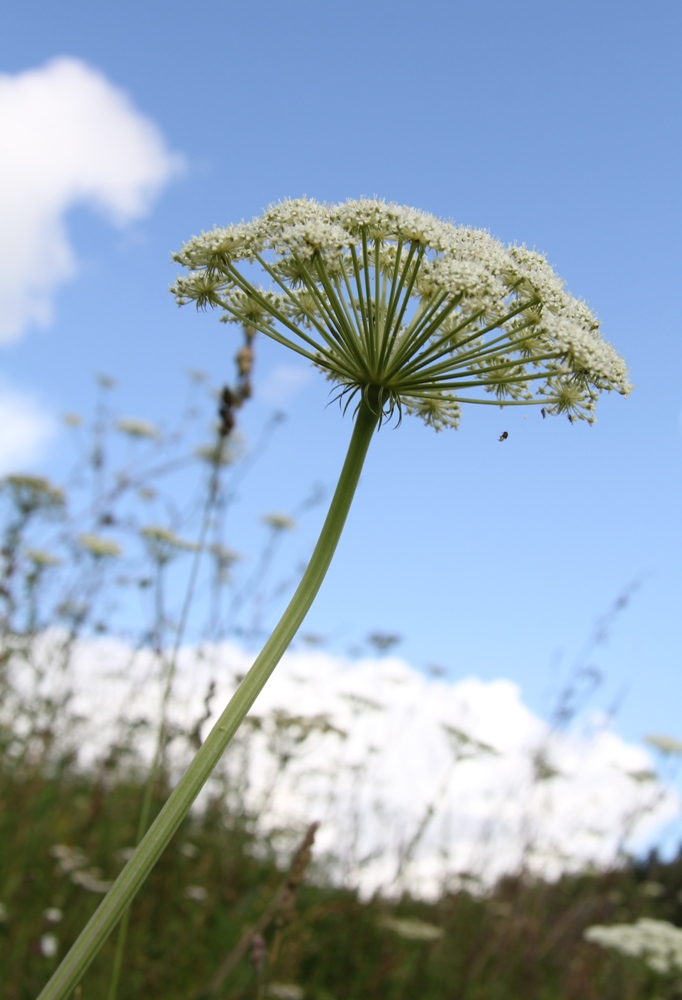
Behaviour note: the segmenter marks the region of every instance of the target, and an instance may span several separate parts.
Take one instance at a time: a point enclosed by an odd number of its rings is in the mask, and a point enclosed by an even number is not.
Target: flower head
[[[279,513],[269,513],[261,518],[262,522],[276,532],[293,531],[296,527],[296,521],[292,518],[285,514]]]
[[[172,288],[180,304],[191,301],[224,309],[224,321],[250,325],[309,359],[340,387],[340,396],[350,399],[361,393],[385,414],[412,412],[437,430],[458,424],[462,403],[541,404],[545,413],[562,413],[592,422],[596,399],[602,390],[630,391],[625,363],[599,334],[599,324],[585,303],[571,296],[543,256],[522,246],[505,247],[484,231],[458,227],[417,210],[366,198],[329,206],[306,198],[276,203],[254,220],[193,237],[174,258],[189,271]],[[259,265],[268,283],[265,287],[253,284],[243,269],[244,262]]]
[[[8,489],[17,507],[26,515],[38,510],[52,511],[65,507],[65,492],[45,478],[26,474],[11,474],[0,480],[0,489]]]
[[[57,953],[59,944],[57,937],[51,933],[46,933],[41,936],[39,944],[40,950],[43,957],[50,959],[55,957]]]
[[[132,438],[142,439],[141,438],[155,439],[159,437],[159,431],[156,426],[146,421],[135,418],[122,418],[116,421],[116,429]]]
[[[198,446],[194,450],[194,456],[209,465],[225,467],[234,463],[242,456],[244,449],[244,440],[237,432],[233,432],[229,438],[221,438],[211,444]]]
[[[267,996],[275,999],[273,1000],[303,1000],[305,994],[303,989],[296,984],[273,982],[268,985],[267,992]]]
[[[667,755],[682,755],[682,741],[670,736],[659,734],[649,734],[644,737],[645,742],[661,753]]]
[[[154,525],[149,525],[141,529],[141,533],[151,556],[155,561],[161,564],[168,562],[172,558],[182,552],[192,551],[196,550],[196,544],[180,537],[172,530],[162,526]]]
[[[650,969],[662,975],[682,972],[682,930],[666,921],[648,918],[641,918],[633,924],[595,925],[588,928],[584,934],[585,939],[600,946],[618,951],[629,956],[643,959]]]
[[[218,577],[221,582],[225,583],[229,582],[231,569],[234,564],[241,561],[242,557],[240,553],[233,550],[218,543],[214,543],[208,548],[214,558]]]
[[[26,556],[34,565],[37,569],[41,569],[58,566],[62,564],[62,559],[47,550],[31,548],[26,551]]]
[[[397,918],[385,917],[382,921],[382,926],[391,930],[399,936],[408,940],[419,941],[434,941],[444,937],[444,932],[442,928],[427,922],[417,919]]]
[[[115,558],[122,555],[122,551],[120,547],[116,542],[98,535],[88,533],[77,536],[77,540],[78,544],[92,555],[95,559],[108,558]]]
[[[208,898],[208,892],[203,886],[195,885],[188,885],[185,890],[185,894],[188,898],[198,902],[205,902]]]

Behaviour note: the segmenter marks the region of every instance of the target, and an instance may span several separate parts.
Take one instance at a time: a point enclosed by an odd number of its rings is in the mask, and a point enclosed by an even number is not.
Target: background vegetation
[[[211,389],[200,372],[191,374],[188,402],[181,424],[163,434],[152,424],[116,415],[110,403],[113,384],[100,377],[97,411],[89,423],[69,414],[78,456],[62,487],[21,473],[2,480],[2,574],[0,585],[0,996],[6,1000],[28,1000],[36,995],[97,904],[144,828],[165,800],[177,761],[199,743],[208,711],[182,732],[165,716],[183,639],[258,641],[271,609],[300,571],[278,558],[292,524],[323,497],[313,489],[293,514],[265,514],[263,549],[249,566],[231,545],[226,519],[240,479],[266,449],[282,419],[275,415],[250,452],[241,447],[236,424],[251,391],[252,337],[248,329],[238,355],[234,386]],[[403,998],[627,1000],[680,995],[679,984],[583,940],[586,927],[648,917],[682,921],[682,859],[665,864],[656,857],[546,883],[524,872],[504,879],[488,892],[464,888],[428,903],[405,891],[399,898],[364,898],[333,885],[315,848],[316,825],[264,834],[233,769],[222,772],[200,808],[187,820],[133,906],[118,997],[176,1000],[278,997],[282,1000],[399,1000]],[[80,740],[84,722],[73,707],[72,657],[79,641],[103,635],[122,637],[131,649],[154,652],[161,717],[158,729],[146,718],[122,724],[112,744],[89,759]],[[114,935],[79,987],[81,998],[108,997],[116,946]],[[294,748],[308,737],[301,720],[278,718],[272,725],[287,733]],[[399,638],[377,632],[364,641],[376,650],[390,648]]]

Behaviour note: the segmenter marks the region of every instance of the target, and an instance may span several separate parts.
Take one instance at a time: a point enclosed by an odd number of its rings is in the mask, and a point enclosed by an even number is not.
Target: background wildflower
[[[279,513],[270,513],[262,517],[262,522],[275,531],[293,531],[296,527],[296,521],[287,515]]]
[[[382,926],[394,932],[399,936],[408,940],[417,941],[433,941],[438,940],[443,937],[444,933],[443,929],[425,921],[414,919],[406,919],[386,917],[382,922]]]
[[[122,549],[116,542],[98,535],[87,533],[77,536],[77,542],[96,559],[105,558],[115,558],[122,555]]]
[[[139,438],[156,439],[159,435],[159,429],[152,423],[134,418],[122,418],[116,421],[116,429],[132,438]]]
[[[58,938],[52,933],[46,933],[41,936],[39,944],[42,955],[46,958],[53,958],[56,956],[58,949]]]
[[[40,549],[28,549],[25,556],[39,568],[55,567],[62,564],[62,559],[48,551]]]
[[[161,564],[165,563],[175,556],[183,552],[194,551],[196,544],[180,537],[173,530],[157,525],[149,525],[142,528],[140,532],[148,548],[151,557]]]
[[[205,902],[208,897],[208,892],[204,887],[197,885],[188,885],[185,890],[185,894],[188,898],[198,902]]]
[[[65,503],[65,496],[64,491],[42,476],[18,475],[9,475],[0,481],[0,489],[5,489],[9,491],[17,507],[26,515],[38,510],[47,511],[54,511],[63,507]]]
[[[628,956],[643,959],[650,969],[659,974],[682,973],[682,929],[678,928],[666,921],[647,918],[641,918],[633,924],[616,924],[609,926],[596,925],[588,928],[584,935],[586,940],[606,948],[612,949]]]
[[[303,1000],[305,994],[303,989],[296,984],[273,982],[267,986],[267,996],[280,1000]]]
[[[659,734],[650,734],[644,737],[646,742],[661,753],[665,755],[682,755],[682,741],[670,736]]]

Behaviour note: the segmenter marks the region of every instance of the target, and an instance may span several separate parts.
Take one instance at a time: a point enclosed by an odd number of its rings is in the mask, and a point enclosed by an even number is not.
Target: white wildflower
[[[242,560],[243,556],[237,551],[214,542],[208,549],[214,557],[221,568],[227,568],[233,564]]]
[[[665,921],[648,918],[641,918],[635,924],[597,925],[588,928],[584,934],[585,939],[600,946],[614,950],[631,957],[642,959],[651,970],[660,974],[682,974],[682,930]]]
[[[39,944],[41,953],[44,957],[50,959],[56,956],[58,949],[58,939],[53,933],[46,933],[41,936]]]
[[[106,558],[115,558],[122,555],[122,551],[119,545],[115,542],[98,535],[90,533],[78,535],[77,540],[78,544],[92,555],[95,559]]]
[[[281,983],[277,982],[271,982],[267,988],[267,996],[280,1000],[303,1000],[304,995],[304,990],[296,984]]]
[[[57,907],[51,907],[44,910],[43,915],[44,919],[49,923],[57,923],[61,921],[63,917],[63,911]]]
[[[434,941],[444,937],[444,930],[436,925],[417,919],[397,918],[392,918],[386,917],[381,922],[383,927],[391,930],[399,936],[407,940],[420,941]]]
[[[228,438],[223,438],[211,444],[196,447],[193,455],[212,466],[218,465],[223,467],[233,464],[241,457],[245,449],[245,443],[243,437],[237,432],[232,432]]]
[[[96,868],[78,870],[73,872],[70,877],[72,882],[89,892],[100,894],[104,894],[108,892],[112,885],[112,881],[102,879],[100,870]]]
[[[279,513],[271,513],[263,516],[260,520],[275,531],[291,531],[295,529],[297,525],[295,520],[287,515]]]
[[[157,427],[149,422],[133,418],[122,418],[117,420],[115,425],[117,430],[133,438],[141,438],[156,439],[159,435],[159,431]]]
[[[79,848],[67,845],[59,844],[53,846],[50,850],[50,854],[57,859],[58,867],[61,872],[68,875],[72,882],[90,892],[105,894],[113,883],[102,879],[100,869],[93,867],[88,867],[89,860],[86,854]]]
[[[641,883],[638,888],[639,894],[652,898],[658,898],[665,895],[666,891],[665,886],[658,882],[652,880],[648,880]]]
[[[682,755],[682,742],[676,738],[665,735],[657,734],[650,734],[645,737],[645,742],[657,750],[665,755],[674,755],[678,756]]]
[[[417,210],[369,198],[328,206],[303,197],[274,205],[252,221],[192,238],[174,258],[189,270],[173,286],[178,301],[221,307],[227,322],[247,323],[307,358],[340,387],[339,397],[346,402],[360,392],[386,415],[405,412],[418,415],[437,430],[458,425],[462,403],[505,405],[540,404],[544,411],[592,421],[597,397],[602,390],[631,391],[624,362],[600,336],[598,322],[585,303],[573,298],[542,255],[519,245],[508,248],[483,231],[458,227]],[[256,287],[239,267],[243,261],[260,264],[267,286]]]
[[[68,845],[58,844],[52,847],[49,852],[57,861],[58,867],[61,872],[65,874],[69,874],[74,871],[85,867],[88,863],[88,859],[84,852],[79,848]]]
[[[183,552],[196,550],[196,544],[180,537],[173,530],[157,525],[150,525],[141,529],[141,533],[151,556],[157,562],[162,564],[167,562],[176,555]]]
[[[4,488],[9,490],[17,506],[25,513],[30,513],[38,509],[46,511],[53,510],[63,507],[65,503],[65,495],[63,489],[52,484],[47,478],[25,474],[14,474],[4,477],[0,482],[0,489]]]
[[[188,898],[200,903],[205,902],[208,898],[208,892],[204,887],[197,885],[188,885],[185,890],[185,894]]]
[[[38,569],[58,566],[62,564],[62,559],[46,550],[38,549],[27,549],[26,556]]]

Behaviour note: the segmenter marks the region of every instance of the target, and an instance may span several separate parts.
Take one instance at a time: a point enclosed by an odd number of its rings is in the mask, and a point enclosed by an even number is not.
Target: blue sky
[[[562,677],[599,617],[634,580],[641,584],[596,661],[608,677],[601,704],[621,699],[617,727],[630,739],[655,730],[682,736],[680,497],[682,481],[682,368],[679,299],[682,152],[680,141],[682,11],[677,3],[614,3],[389,2],[216,4],[197,8],[175,2],[105,5],[24,1],[4,5],[0,70],[9,80],[62,56],[75,59],[127,94],[134,110],[156,125],[156,145],[125,192],[98,175],[55,196],[75,262],[73,274],[46,293],[53,313],[44,326],[28,321],[0,349],[6,434],[28,393],[44,415],[92,409],[94,371],[108,371],[120,380],[119,403],[128,414],[170,421],[191,366],[208,370],[217,384],[232,376],[233,344],[216,317],[177,309],[166,290],[174,275],[169,253],[200,229],[251,217],[273,200],[304,194],[325,201],[376,195],[537,247],[601,318],[604,335],[627,357],[637,389],[630,399],[604,398],[595,428],[485,407],[465,410],[460,431],[435,435],[414,421],[379,432],[336,561],[309,621],[310,630],[341,637],[378,628],[406,635],[402,651],[412,664],[443,663],[453,676],[510,677],[534,711],[547,712]],[[256,398],[243,422],[248,435],[265,419],[286,376],[298,390],[280,399],[290,419],[243,499],[246,539],[250,512],[293,508],[314,481],[333,483],[351,427],[328,402],[328,386],[275,345],[258,344]],[[31,466],[58,477],[66,438],[62,431]],[[308,552],[321,512],[314,512],[290,544]],[[36,148],[37,163],[48,179],[57,167],[49,147]],[[142,201],[137,206],[124,199],[137,182]],[[6,205],[23,204],[6,184]]]

